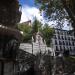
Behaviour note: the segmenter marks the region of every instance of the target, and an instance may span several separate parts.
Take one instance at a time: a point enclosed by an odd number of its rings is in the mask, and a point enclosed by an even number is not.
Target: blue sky
[[[42,21],[44,20],[42,16],[40,14],[39,8],[36,7],[35,4],[34,0],[19,0],[19,2],[22,6],[22,10],[21,21],[19,22],[24,22],[29,20],[33,20],[35,16],[39,21],[43,20]]]
[[[34,4],[34,0],[21,0],[19,1],[22,6],[25,5],[32,6],[30,7],[36,6]]]
[[[36,7],[34,1],[35,0],[19,0],[19,2],[22,6],[22,10],[21,21],[19,22],[24,22],[29,20],[33,21],[34,17],[35,17],[44,24],[46,22],[44,18],[42,18],[44,17],[40,15],[40,13],[39,8]],[[66,25],[67,23],[68,22],[64,23],[65,25],[66,26],[63,28],[67,29],[65,28],[69,29]],[[53,22],[55,21],[50,22],[48,24],[52,25],[50,24],[57,24]]]

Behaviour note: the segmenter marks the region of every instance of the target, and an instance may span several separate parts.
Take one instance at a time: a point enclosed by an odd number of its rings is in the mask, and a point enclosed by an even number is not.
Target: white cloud
[[[55,27],[52,25],[56,25],[56,22],[55,21],[51,21],[47,22],[43,17],[43,16],[40,15],[40,12],[38,8],[34,7],[31,7],[26,5],[22,7],[22,11],[21,20],[20,22],[24,22],[30,20],[34,21],[33,20],[34,18],[35,17],[44,24],[45,23],[47,23],[53,27]],[[69,27],[67,26],[67,22],[65,22],[64,25],[63,29],[68,30],[69,30]]]
[[[29,20],[33,20],[34,16],[35,17],[40,21],[42,20],[43,21],[44,20],[42,16],[41,17],[39,9],[35,7],[23,6],[22,9],[21,21],[19,22],[24,22]]]

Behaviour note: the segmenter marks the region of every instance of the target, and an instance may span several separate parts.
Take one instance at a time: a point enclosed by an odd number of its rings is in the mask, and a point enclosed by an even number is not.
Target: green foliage
[[[30,42],[30,41],[32,37],[32,31],[31,33],[32,29],[31,26],[23,24],[19,24],[18,27],[20,31],[23,31],[23,42]]]
[[[65,11],[64,6],[63,8],[63,4],[61,0],[35,0],[36,4],[38,5],[40,10],[44,10],[44,17],[50,21],[56,21],[57,23],[55,24],[63,26],[63,24],[65,21],[65,19],[68,20],[70,19],[66,12]]]
[[[35,17],[35,19],[32,25],[32,32],[34,40],[35,41],[36,41],[35,36],[39,29],[40,31],[42,26],[41,22],[39,22]]]
[[[32,26],[32,33],[37,33],[38,32],[38,28],[39,22],[37,19],[35,19]]]
[[[50,28],[51,27],[47,25],[49,24],[45,24],[42,29],[41,31],[43,35],[44,40],[45,39],[47,46],[50,46],[51,39],[53,35],[54,31],[54,29]]]
[[[43,27],[42,25],[35,17],[34,23],[33,21],[32,33],[35,40],[36,40],[35,37],[35,36],[38,31],[39,30],[42,34],[44,36],[41,36],[45,39],[47,46],[50,46],[51,39],[53,35],[54,31],[51,27],[50,29],[50,25],[49,27],[48,24],[45,24]]]
[[[37,33],[39,31],[37,30],[41,30],[42,26],[42,23],[40,22],[35,18],[35,19],[32,25],[32,33]]]
[[[46,23],[43,27],[41,23],[42,22],[40,22],[36,19],[35,19],[32,25],[32,27],[28,25],[23,24],[19,24],[18,27],[20,31],[23,31],[23,38],[24,38],[23,42],[29,42],[31,39],[33,35],[34,41],[36,41],[35,37],[37,32],[38,32],[38,29],[42,34],[43,39],[45,39],[47,46],[50,46],[51,39],[53,35],[54,31],[51,27],[50,29],[50,25],[49,27]]]
[[[71,19],[70,22],[71,20],[72,26],[74,29],[75,31],[75,16],[74,18],[75,14],[75,0],[62,0],[62,2],[64,6],[64,7],[66,10],[68,14]]]
[[[45,16],[49,18],[56,19],[56,16],[59,15],[59,16],[57,16],[61,18],[62,17],[64,17],[66,14],[64,10],[63,5],[61,1],[62,0],[40,0],[42,1],[38,0],[35,0],[36,4],[40,4],[39,5],[40,10],[44,10]],[[61,14],[61,17],[60,17],[60,14]],[[57,14],[53,14],[54,13],[55,13]],[[54,15],[54,17],[52,16]],[[63,14],[64,15],[62,15],[62,14]]]

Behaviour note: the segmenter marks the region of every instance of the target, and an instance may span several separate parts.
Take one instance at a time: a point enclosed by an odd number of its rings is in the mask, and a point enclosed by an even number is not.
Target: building
[[[28,20],[28,21],[20,23],[20,24],[24,25],[28,25],[31,26],[32,24],[31,25],[31,20]]]
[[[75,55],[75,41],[74,32],[66,31],[68,30],[55,29],[55,31],[54,35],[52,39],[52,48],[53,48],[55,52],[60,53],[60,52],[63,53],[65,51],[69,51],[69,52],[71,55]]]
[[[48,53],[47,52],[52,50],[49,46],[48,48],[44,39],[43,41],[43,39],[40,32],[37,32],[36,36],[34,37],[36,37],[36,41],[35,42],[32,36],[32,43],[21,43],[20,45],[20,49],[22,49],[27,52],[32,53],[35,55],[36,55],[36,54],[41,52],[42,53],[46,53],[44,52]]]
[[[36,41],[35,42],[32,36],[32,43],[21,43],[20,45],[20,49],[22,49],[30,53],[37,54],[39,52],[40,52],[44,53],[46,50],[46,45],[44,41],[43,40],[43,39],[39,33],[40,32],[38,32],[35,37],[36,37]],[[32,50],[33,50],[33,51],[32,52]]]

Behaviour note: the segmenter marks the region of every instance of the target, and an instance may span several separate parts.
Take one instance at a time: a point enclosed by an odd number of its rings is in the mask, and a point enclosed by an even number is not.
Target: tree
[[[43,35],[44,40],[45,39],[47,46],[50,46],[52,35],[53,37],[54,30],[47,24],[45,24],[42,29],[41,32]]]
[[[73,0],[62,0],[63,5],[67,12],[68,12],[69,16],[71,19],[72,25],[75,31],[75,16],[74,18],[75,14],[75,1]]]
[[[31,42],[32,36],[32,30],[31,26],[30,26],[26,24],[19,24],[18,27],[20,31],[23,31],[23,42]]]
[[[40,10],[43,10],[44,11],[44,16],[45,16],[45,18],[47,18],[48,20],[51,20],[54,21],[55,20],[57,23],[56,23],[57,25],[63,25],[63,24],[66,19],[68,21],[70,22],[70,18],[67,13],[66,10],[65,10],[64,5],[65,5],[65,2],[62,1],[66,1],[66,0],[35,0],[35,2],[39,6]],[[67,0],[68,1],[68,0]],[[71,0],[70,1],[71,1]]]
[[[33,21],[32,32],[34,39],[34,41],[35,39],[36,41],[35,36],[38,31],[42,34],[43,39],[45,39],[47,46],[50,46],[51,39],[53,35],[54,30],[51,28],[50,27],[48,24],[46,24],[42,26],[42,23],[40,22],[35,18],[34,23]]]
[[[19,10],[20,5],[19,4],[18,0],[12,0],[4,1],[6,0],[1,0],[0,3],[0,24],[2,24],[8,26],[12,26],[16,25],[16,22],[17,24],[20,20],[21,16],[21,12]]]
[[[37,33],[38,32],[38,28],[39,22],[35,17],[35,19],[32,25],[32,33]]]
[[[36,34],[40,29],[41,31],[42,23],[37,20],[36,17],[35,18],[32,25],[32,32],[34,40],[35,42],[36,39],[35,38]]]

